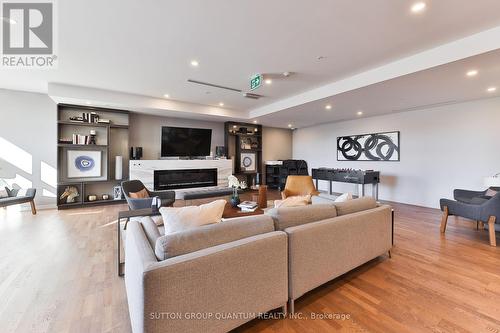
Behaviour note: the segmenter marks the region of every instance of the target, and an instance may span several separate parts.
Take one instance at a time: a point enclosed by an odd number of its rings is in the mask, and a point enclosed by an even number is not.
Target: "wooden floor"
[[[500,332],[500,248],[489,247],[487,231],[476,231],[475,224],[461,219],[450,218],[446,235],[442,237],[439,232],[440,214],[438,210],[396,204],[395,243],[392,259],[381,257],[307,294],[296,302],[297,319],[257,320],[238,328],[239,332],[468,332]],[[0,332],[130,332],[128,313],[123,279],[116,275],[115,255],[116,243],[115,222],[117,213],[124,205],[63,211],[41,210],[35,218],[31,213],[0,209]],[[343,318],[314,319],[312,316],[342,314]]]

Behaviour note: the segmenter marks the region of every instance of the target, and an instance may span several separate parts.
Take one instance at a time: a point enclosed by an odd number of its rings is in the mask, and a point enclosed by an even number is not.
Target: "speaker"
[[[140,160],[142,157],[142,147],[131,147],[130,150],[130,160]]]
[[[221,157],[225,156],[226,152],[226,150],[224,146],[216,146],[216,155],[217,157]]]

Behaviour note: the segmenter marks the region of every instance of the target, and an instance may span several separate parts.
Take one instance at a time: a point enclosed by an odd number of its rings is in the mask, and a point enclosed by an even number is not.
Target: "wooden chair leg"
[[[479,222],[479,230],[484,230],[485,228],[484,222],[480,221]]]
[[[34,201],[30,201],[31,209],[33,215],[36,215],[37,213]]]
[[[496,247],[496,242],[495,227],[496,217],[494,216],[490,216],[488,220],[489,235],[490,241],[490,245]]]
[[[392,258],[392,254],[390,249],[388,252],[389,259],[390,258]]]
[[[440,229],[441,233],[445,233],[447,224],[448,217],[449,215],[449,211],[447,206],[444,206],[444,209],[442,218],[441,225]]]

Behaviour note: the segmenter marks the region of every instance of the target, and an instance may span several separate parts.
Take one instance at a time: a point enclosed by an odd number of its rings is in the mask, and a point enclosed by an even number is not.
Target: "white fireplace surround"
[[[129,165],[130,167],[130,180],[139,180],[150,190],[154,190],[154,170],[175,170],[198,169],[217,169],[217,187],[228,187],[228,177],[233,174],[233,161],[230,159],[222,159],[220,160],[131,160]],[[190,189],[175,190],[176,194],[180,192],[186,192]],[[200,189],[199,187],[195,189]]]

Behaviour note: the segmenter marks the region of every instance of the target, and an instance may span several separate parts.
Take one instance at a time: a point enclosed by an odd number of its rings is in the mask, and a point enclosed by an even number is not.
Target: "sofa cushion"
[[[202,226],[197,228],[173,233],[162,236],[156,240],[155,253],[159,260],[163,260],[184,254],[193,252],[218,245],[227,243],[249,237],[274,231],[273,219],[265,215],[258,215],[245,217],[229,219],[220,223]]]
[[[378,203],[371,197],[363,197],[343,202],[337,202],[334,204],[336,207],[338,216],[355,213],[361,211],[376,208]]]
[[[272,217],[275,225],[275,229],[282,231],[287,228],[304,224],[338,216],[336,208],[333,204],[316,204],[318,205],[313,205],[294,207],[273,208],[266,212],[266,214]]]
[[[494,188],[488,188],[486,191],[485,196],[487,196],[492,197],[498,193],[498,191]]]
[[[209,203],[197,206],[173,207],[163,207],[159,210],[162,216],[165,229],[165,234],[167,234],[194,228],[204,225],[216,223],[221,221],[226,201],[224,200],[217,200]]]
[[[303,196],[292,196],[282,200],[276,200],[274,201],[274,205],[276,208],[285,207],[305,206],[311,203],[311,195],[305,195]]]
[[[8,198],[9,197],[9,193],[8,193],[7,189],[0,189],[0,199],[4,198]]]
[[[335,202],[345,202],[353,199],[353,198],[351,193],[345,193],[337,197],[334,201]]]
[[[157,225],[151,217],[144,217],[140,219],[140,222],[143,228],[145,234],[152,248],[154,249],[156,244],[156,240],[160,237],[161,237],[161,233]]]

